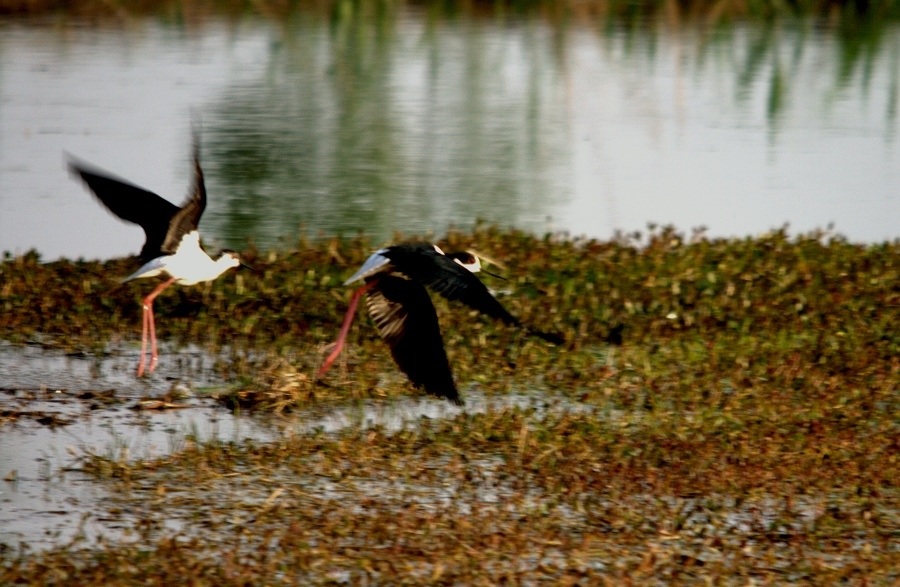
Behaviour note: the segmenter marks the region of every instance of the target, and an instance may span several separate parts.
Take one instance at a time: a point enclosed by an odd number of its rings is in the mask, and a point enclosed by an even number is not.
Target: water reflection
[[[529,55],[529,47],[543,45],[546,31],[526,26],[519,35],[498,39],[494,27],[461,25],[433,31],[415,20],[377,29],[364,22],[352,22],[334,31],[300,24],[288,30],[257,78],[229,87],[212,107],[208,141],[220,193],[230,194],[227,211],[219,217],[219,228],[225,233],[294,234],[300,224],[344,233],[365,230],[384,237],[397,229],[409,231],[443,230],[449,221],[468,225],[478,216],[501,222],[535,226],[565,200],[566,132],[558,70],[543,54]]]
[[[470,226],[477,218],[538,232],[551,229],[604,238],[618,230],[641,230],[649,222],[672,223],[684,230],[705,224],[713,235],[752,235],[789,222],[796,232],[833,224],[854,240],[876,241],[898,237],[900,161],[896,147],[900,27],[846,19],[835,27],[804,21],[703,27],[565,26],[537,20],[442,19],[405,8],[380,19],[363,13],[329,20],[302,13],[278,24],[250,19],[208,23],[191,30],[150,20],[135,21],[125,30],[0,22],[0,250],[22,252],[34,246],[46,256],[112,257],[138,251],[141,232],[113,221],[63,170],[61,151],[69,151],[177,201],[188,184],[188,152],[191,111],[202,117],[210,205],[202,227],[218,245],[241,248],[249,237],[264,248],[295,240],[302,229],[329,234],[365,231],[384,241],[396,230],[407,233],[442,232],[451,224]],[[87,234],[76,229],[79,222],[98,227]]]

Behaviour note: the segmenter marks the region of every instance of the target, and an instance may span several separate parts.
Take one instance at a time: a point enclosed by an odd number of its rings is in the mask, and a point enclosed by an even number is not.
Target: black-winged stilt
[[[372,254],[345,285],[361,280],[366,282],[354,292],[334,348],[318,371],[318,378],[325,373],[340,353],[354,316],[359,299],[363,293],[367,293],[367,308],[399,367],[416,387],[423,387],[427,393],[445,398],[458,405],[463,404],[456,387],[444,348],[436,313],[426,289],[430,288],[449,300],[461,302],[485,314],[510,325],[523,326],[520,321],[505,309],[474,274],[482,269],[479,257],[469,252],[445,253],[435,245],[424,243],[406,243],[381,249]],[[556,344],[563,342],[560,336],[525,327],[528,332]]]
[[[199,137],[195,134],[193,144],[193,182],[188,196],[181,208],[153,193],[70,157],[69,166],[71,172],[78,175],[106,208],[121,219],[140,225],[146,234],[146,241],[138,257],[145,264],[122,281],[156,276],[165,273],[170,277],[143,299],[143,320],[141,354],[137,375],[142,376],[145,371],[148,330],[151,349],[149,372],[153,372],[158,361],[153,302],[160,293],[172,284],[191,285],[215,279],[229,269],[242,264],[237,252],[224,250],[215,261],[201,248],[198,228],[199,220],[206,206],[206,191],[199,159]]]

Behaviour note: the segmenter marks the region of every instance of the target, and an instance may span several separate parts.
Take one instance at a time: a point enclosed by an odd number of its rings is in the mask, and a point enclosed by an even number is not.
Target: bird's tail
[[[134,279],[152,277],[161,274],[164,268],[164,260],[168,258],[164,256],[165,257],[157,257],[146,263],[133,273],[120,281],[121,284]]]

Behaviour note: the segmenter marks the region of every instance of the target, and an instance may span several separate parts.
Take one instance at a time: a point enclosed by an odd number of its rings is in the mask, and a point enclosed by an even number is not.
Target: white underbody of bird
[[[229,269],[237,267],[242,263],[235,253],[228,251],[224,252],[218,259],[214,260],[204,251],[200,244],[199,232],[195,230],[187,234],[183,237],[174,254],[157,257],[144,264],[136,271],[121,281],[126,282],[134,279],[154,277],[159,275],[166,274],[175,279],[175,283],[187,286],[214,280]]]

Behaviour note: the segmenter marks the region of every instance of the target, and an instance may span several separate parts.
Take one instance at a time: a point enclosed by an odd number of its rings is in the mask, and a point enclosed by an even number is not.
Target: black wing
[[[437,252],[432,245],[424,243],[411,243],[389,247],[385,253],[395,268],[415,281],[421,283],[451,301],[459,301],[480,312],[511,325],[520,325],[520,321],[505,309],[473,273],[450,258]]]
[[[156,194],[146,190],[84,163],[70,159],[69,165],[70,171],[80,176],[88,187],[108,210],[123,220],[140,225],[146,234],[146,241],[140,253],[141,260],[148,260],[160,256],[163,252],[163,244],[169,229],[170,220],[179,212],[179,208]]]
[[[459,406],[463,404],[454,382],[448,359],[445,352],[435,309],[426,290],[422,285],[400,276],[385,275],[379,277],[376,284],[367,293],[367,307],[383,338],[390,348],[393,358],[399,367],[416,387],[423,387],[427,393],[448,399]]]
[[[200,152],[200,145],[199,136],[195,133],[193,141],[193,164],[194,170],[192,184],[188,197],[179,210],[171,217],[164,240],[161,247],[163,251],[170,254],[176,251],[184,235],[198,229],[200,218],[205,210],[207,197],[204,178],[199,158]]]
[[[558,334],[545,332],[523,324],[519,319],[509,313],[491,293],[478,277],[447,255],[438,253],[430,243],[408,243],[387,248],[385,254],[398,271],[423,284],[451,301],[459,301],[484,314],[500,320],[506,324],[524,328],[527,333],[554,344],[564,344],[564,338]]]

